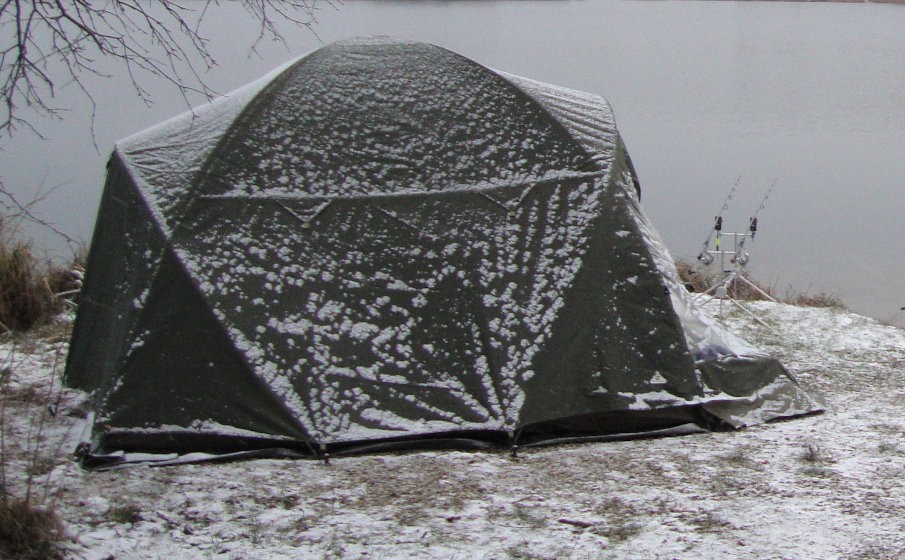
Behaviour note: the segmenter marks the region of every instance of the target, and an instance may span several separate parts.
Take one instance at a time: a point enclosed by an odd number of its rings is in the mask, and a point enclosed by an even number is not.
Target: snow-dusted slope
[[[163,559],[434,558],[440,559],[569,558],[797,559],[900,558],[905,556],[905,450],[903,414],[905,332],[844,311],[759,303],[751,306],[775,331],[769,330],[740,316],[725,317],[733,331],[782,359],[807,389],[825,398],[829,413],[734,432],[523,450],[516,459],[503,452],[419,452],[336,459],[330,462],[266,460],[87,473],[69,457],[84,422],[84,394],[71,390],[46,392],[52,379],[58,388],[58,360],[67,344],[32,341],[0,343],[0,370],[8,370],[3,392],[7,485],[16,495],[24,493],[25,448],[38,440],[33,429],[49,398],[58,414],[47,418],[39,454],[35,492],[63,518],[74,542],[70,546],[71,558]]]

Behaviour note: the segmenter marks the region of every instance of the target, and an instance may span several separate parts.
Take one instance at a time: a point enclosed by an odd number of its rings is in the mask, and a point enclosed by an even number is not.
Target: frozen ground
[[[725,317],[733,330],[781,358],[806,388],[827,400],[827,414],[760,426],[740,432],[523,450],[516,459],[503,452],[418,452],[335,459],[330,463],[269,460],[169,467],[143,467],[97,473],[85,472],[69,456],[81,436],[84,396],[73,390],[60,391],[57,378],[65,352],[65,329],[59,326],[38,339],[0,342],[6,485],[21,496],[28,471],[32,473],[32,494],[59,513],[71,535],[70,557],[89,559],[407,559],[727,559],[880,559],[905,558],[905,414],[905,332],[844,311],[761,303],[752,306],[775,330],[770,330],[736,313]],[[42,414],[49,402],[56,415]],[[25,452],[38,441],[37,454]]]

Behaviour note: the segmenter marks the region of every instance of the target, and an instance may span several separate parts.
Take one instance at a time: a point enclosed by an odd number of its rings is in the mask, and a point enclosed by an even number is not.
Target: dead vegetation
[[[757,289],[753,288],[745,282],[734,281],[730,283],[727,289],[727,296],[733,299],[749,301],[762,301],[766,299],[763,295],[765,293],[777,301],[794,305],[808,307],[846,309],[845,305],[840,296],[823,292],[809,293],[802,293],[794,290],[791,286],[787,286],[782,294],[773,286],[765,286],[752,278],[749,272],[745,269],[741,274],[747,281],[752,283]],[[676,265],[680,278],[688,290],[694,293],[699,294],[712,290],[727,276],[715,266],[705,266],[685,260],[678,260]]]
[[[66,539],[63,522],[58,514],[51,475],[57,467],[66,463],[69,450],[64,448],[65,436],[52,435],[48,427],[61,421],[71,427],[76,419],[67,414],[61,419],[56,418],[61,400],[60,370],[64,358],[69,328],[58,323],[52,328],[47,325],[28,334],[18,333],[4,337],[5,351],[0,357],[0,558],[13,560],[54,559],[63,558]],[[26,374],[39,364],[49,370],[46,377],[35,378]],[[35,361],[35,354],[42,357]]]
[[[45,320],[52,315],[55,306],[53,293],[47,281],[47,275],[41,272],[28,245],[20,241],[6,243],[0,242],[0,331],[28,330],[40,321]]]
[[[86,251],[83,246],[77,249],[67,264],[61,265],[49,260],[39,259],[30,244],[19,237],[14,225],[0,217],[0,335],[15,332],[27,331],[36,327],[49,324],[54,316],[62,311],[66,305],[75,303],[85,269]]]
[[[0,487],[0,502],[0,557],[16,560],[53,560],[63,558],[63,553],[59,545],[64,533],[61,521],[55,512],[35,504],[25,499],[17,499],[10,496]]]

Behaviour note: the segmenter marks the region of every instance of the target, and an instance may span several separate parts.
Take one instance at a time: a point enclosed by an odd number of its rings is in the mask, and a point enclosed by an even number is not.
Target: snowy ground
[[[761,426],[740,432],[523,450],[516,459],[503,452],[418,452],[335,459],[328,465],[312,461],[257,460],[238,463],[135,468],[97,473],[85,472],[70,460],[71,452],[80,437],[85,397],[75,390],[59,390],[57,379],[65,352],[65,329],[57,327],[39,340],[0,341],[5,483],[21,496],[30,471],[33,495],[58,512],[71,534],[70,557],[90,559],[316,559],[320,558],[413,559],[605,559],[609,558],[694,559],[876,559],[905,557],[905,414],[905,332],[844,311],[759,303],[752,306],[775,330],[770,330],[737,313],[725,317],[732,330],[781,358],[806,388],[827,400],[829,413]],[[37,456],[24,451],[38,441]],[[43,414],[49,402],[57,415]],[[35,428],[47,417],[41,434]]]

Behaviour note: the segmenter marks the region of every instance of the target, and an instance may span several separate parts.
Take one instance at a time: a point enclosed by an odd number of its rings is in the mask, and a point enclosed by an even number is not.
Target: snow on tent
[[[607,103],[600,97],[498,72],[434,45],[373,38],[344,41],[322,48],[221,99],[121,141],[111,157],[66,370],[66,382],[95,394],[86,466],[139,460],[259,455],[311,456],[410,446],[505,446],[733,428],[819,410],[783,367],[712,324],[692,307],[666,250],[640,209],[638,182]]]

